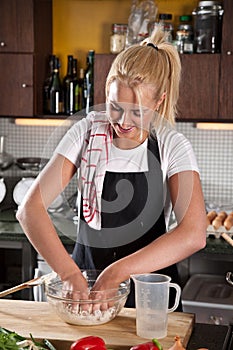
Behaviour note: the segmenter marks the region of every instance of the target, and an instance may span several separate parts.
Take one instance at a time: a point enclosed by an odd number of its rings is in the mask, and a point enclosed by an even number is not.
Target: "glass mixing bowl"
[[[56,277],[45,284],[45,289],[47,300],[55,310],[61,319],[70,324],[77,325],[98,325],[106,323],[114,319],[124,306],[128,295],[130,291],[130,280],[127,280],[121,283],[117,289],[111,289],[100,291],[92,291],[91,289],[95,282],[100,272],[95,270],[86,270],[82,272],[88,283],[88,291],[84,298],[79,291],[65,290],[62,282],[59,277]]]

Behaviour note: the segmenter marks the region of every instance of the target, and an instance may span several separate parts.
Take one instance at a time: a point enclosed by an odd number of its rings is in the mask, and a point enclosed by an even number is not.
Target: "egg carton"
[[[212,236],[216,237],[214,238],[219,238],[221,237],[223,233],[226,233],[231,239],[233,236],[233,225],[230,230],[225,230],[227,229],[223,226],[220,226],[217,230],[212,226],[214,225],[209,225],[207,228],[206,235],[207,233],[207,237]]]

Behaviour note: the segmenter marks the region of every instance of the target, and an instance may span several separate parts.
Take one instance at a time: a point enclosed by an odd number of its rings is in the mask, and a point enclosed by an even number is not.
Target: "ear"
[[[158,101],[156,105],[156,110],[158,110],[160,106],[165,99],[167,94],[168,93],[164,92]]]

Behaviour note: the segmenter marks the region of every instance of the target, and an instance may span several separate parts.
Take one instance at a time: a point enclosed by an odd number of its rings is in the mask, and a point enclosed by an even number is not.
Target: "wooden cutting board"
[[[61,319],[47,302],[41,302],[14,300],[0,299],[0,326],[16,332],[27,338],[32,334],[34,338],[43,339],[55,340],[57,350],[63,350],[68,349],[71,342],[88,335],[95,335],[103,338],[110,349],[128,349],[134,345],[148,341],[149,340],[141,338],[136,335],[136,309],[124,308],[117,317],[108,323],[97,326],[80,326],[67,324]],[[160,340],[165,350],[174,345],[174,336],[179,335],[185,348],[192,332],[194,321],[194,315],[180,312],[172,312],[168,318],[168,333],[167,337]]]

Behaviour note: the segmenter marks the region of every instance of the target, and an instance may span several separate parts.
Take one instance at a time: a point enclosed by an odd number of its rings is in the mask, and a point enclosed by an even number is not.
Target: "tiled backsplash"
[[[206,201],[211,202],[215,202],[219,204],[229,204],[233,203],[233,130],[207,130],[197,129],[193,123],[177,123],[177,129],[185,135],[191,142],[196,155],[200,170],[203,189]]]
[[[177,123],[177,130],[181,132],[191,141],[197,158],[201,174],[201,179],[204,193],[206,201],[212,201],[225,204],[233,203],[233,131],[217,130],[198,130],[193,123]],[[66,131],[69,126],[61,126],[57,127],[45,126],[25,126],[15,125],[11,119],[4,118],[0,118],[0,135],[7,135],[6,142],[6,150],[16,158],[23,157],[50,157],[54,148]],[[67,191],[73,192],[76,185],[75,186],[75,179]]]

